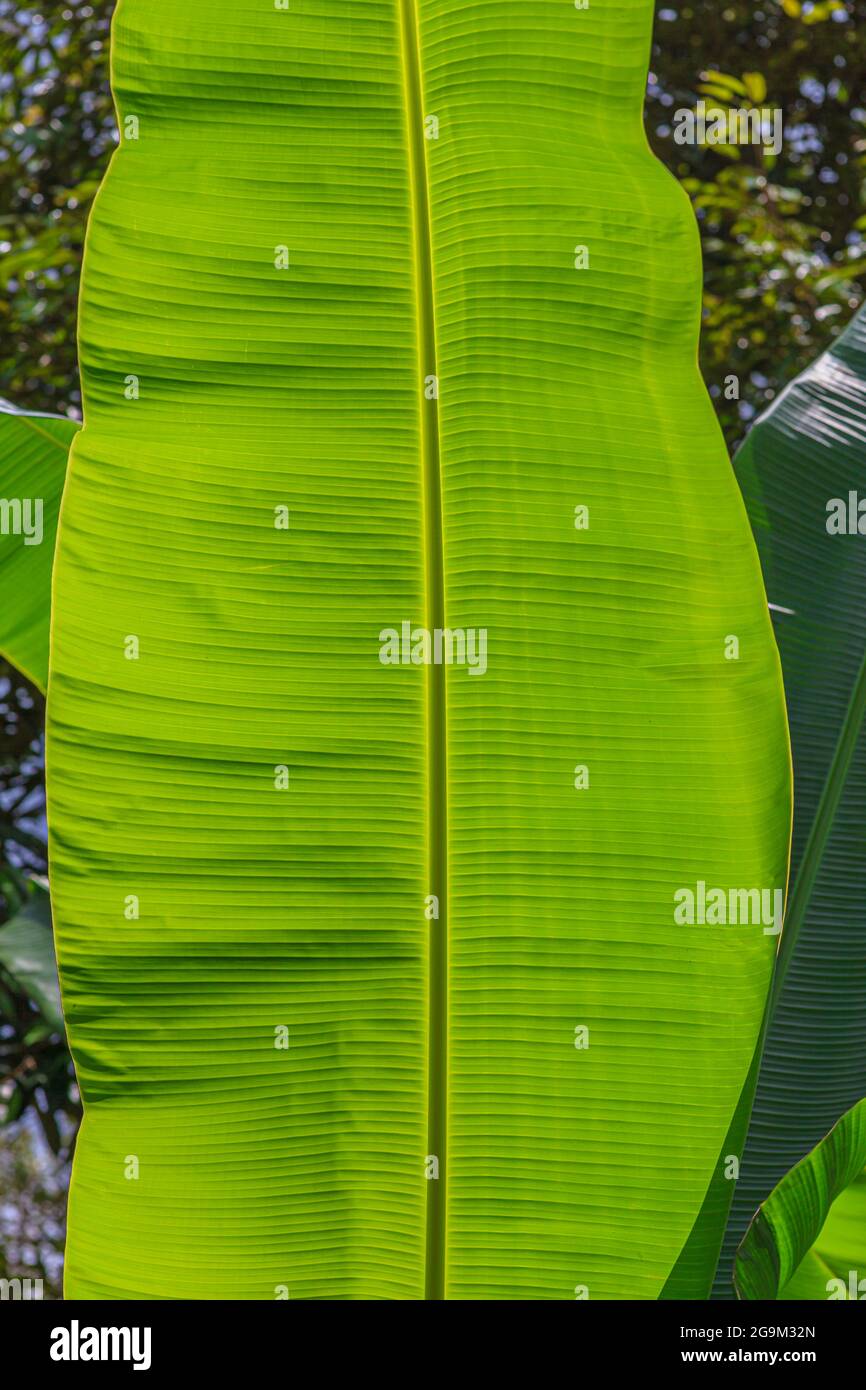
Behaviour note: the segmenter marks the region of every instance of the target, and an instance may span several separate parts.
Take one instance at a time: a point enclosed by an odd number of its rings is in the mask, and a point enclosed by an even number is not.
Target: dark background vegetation
[[[680,4],[657,4],[647,104],[647,128],[654,150],[684,184],[694,202],[703,240],[705,275],[701,363],[729,445],[733,450],[758,412],[832,340],[863,301],[866,282],[866,0],[768,0],[763,4],[701,0]],[[40,5],[0,0],[0,394],[20,407],[81,416],[75,337],[77,289],[87,214],[116,139],[108,81],[108,37],[114,0]],[[64,1193],[79,1107],[64,1039],[47,1032],[38,1009],[0,968],[0,1276],[43,1277],[46,1297],[59,1297]],[[0,661],[0,923],[14,915],[27,895],[28,879],[46,872],[43,771],[43,700],[27,680]],[[782,108],[785,120],[784,148],[778,159],[757,148],[677,146],[672,137],[673,113],[729,89],[736,104]],[[740,400],[725,399],[723,385],[731,374],[739,377]]]

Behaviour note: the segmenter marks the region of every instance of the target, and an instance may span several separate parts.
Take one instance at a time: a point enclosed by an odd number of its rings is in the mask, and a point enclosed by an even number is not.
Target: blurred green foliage
[[[3,948],[2,935],[7,922],[32,909],[47,870],[44,773],[44,699],[37,689],[0,659],[0,1103],[4,1137],[0,1145],[0,1277],[42,1278],[45,1298],[58,1298],[64,1216],[64,1193],[80,1115],[80,1103],[65,1036],[52,1010],[45,1012],[27,978],[20,974]],[[43,934],[33,922],[34,936]]]
[[[65,1230],[66,1166],[45,1151],[40,1135],[30,1125],[22,1122],[6,1132],[0,1148],[0,1278],[42,1279],[42,1297],[47,1300],[60,1299]]]
[[[693,200],[701,229],[705,268],[701,363],[731,450],[739,443],[749,422],[839,333],[863,300],[866,289],[866,87],[866,3],[862,0],[784,0],[666,4],[657,4],[646,125],[653,148],[684,185]],[[694,107],[701,98],[713,105],[781,109],[784,119],[784,142],[779,157],[756,146],[692,146],[675,144],[672,127],[676,110]],[[729,374],[739,377],[740,401],[724,399],[724,383]],[[734,90],[726,101],[731,79],[747,89],[745,97]]]
[[[87,214],[116,140],[113,106],[108,86],[108,39],[113,2],[38,5],[0,0],[0,335],[0,394],[19,406],[81,416],[75,340],[78,284]]]

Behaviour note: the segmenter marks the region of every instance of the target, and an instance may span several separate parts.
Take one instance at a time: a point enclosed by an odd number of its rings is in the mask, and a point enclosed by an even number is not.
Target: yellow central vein
[[[445,1295],[447,1147],[448,931],[446,715],[445,665],[432,662],[427,666],[427,847],[428,893],[439,899],[438,917],[429,922],[428,1057],[427,1080],[427,1156],[438,1161],[438,1175],[427,1182],[425,1300],[443,1300]],[[430,633],[445,626],[444,566],[438,386],[430,209],[424,126],[424,103],[416,0],[398,0],[400,13],[413,227],[418,337],[418,384],[421,418],[426,594],[426,625]],[[424,388],[433,377],[436,389]]]
[[[10,410],[9,415],[31,431],[50,443],[64,454],[68,454],[72,436],[69,441],[61,441],[45,429],[35,424],[32,417]],[[65,421],[76,426],[76,431],[79,426],[77,421],[73,421],[67,417],[52,416],[47,418]]]

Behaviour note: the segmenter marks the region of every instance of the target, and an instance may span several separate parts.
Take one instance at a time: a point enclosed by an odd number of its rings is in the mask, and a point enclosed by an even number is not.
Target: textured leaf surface
[[[815,1300],[866,1296],[866,1099],[845,1114],[821,1143],[784,1177],[755,1216],[738,1251],[735,1270],[735,1288],[741,1299]]]
[[[718,1290],[729,1295],[734,1251],[753,1213],[783,1175],[801,1159],[866,1091],[866,744],[866,541],[862,534],[830,534],[828,503],[839,498],[848,513],[851,493],[864,499],[863,461],[866,450],[866,317],[860,314],[827,352],[786,391],[753,429],[735,462],[757,538],[782,658],[790,718],[796,788],[791,895],[775,1001],[749,1135],[719,1273]]]
[[[790,774],[778,662],[747,519],[695,361],[701,263],[688,200],[648,151],[640,120],[653,8],[647,0],[575,7],[552,0],[300,0],[282,14],[251,0],[216,9],[206,0],[121,0],[115,20],[114,75],[125,136],[93,211],[80,319],[87,422],[74,451],[59,550],[49,723],[50,845],[64,995],[86,1110],[71,1193],[67,1296],[169,1298],[462,1299],[657,1298],[678,1261],[714,1176],[755,1050],[775,946],[761,925],[677,926],[673,894],[696,885],[781,890],[786,872]],[[488,632],[487,667],[381,664],[379,633],[402,624]],[[722,1209],[686,1282],[691,1297],[705,1294],[721,1238]]]
[[[0,653],[44,690],[47,682],[52,564],[57,522],[70,444],[79,426],[75,421],[66,418],[20,412],[0,400],[0,506],[16,503],[30,510],[21,512],[21,523],[29,520],[29,534],[16,525],[16,513],[3,510],[0,536]],[[42,503],[39,531],[35,530],[37,501]]]

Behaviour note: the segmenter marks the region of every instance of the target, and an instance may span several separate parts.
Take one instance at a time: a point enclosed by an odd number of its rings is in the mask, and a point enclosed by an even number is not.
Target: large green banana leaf
[[[754,527],[775,619],[790,713],[796,786],[791,895],[774,992],[774,1006],[748,1139],[717,1282],[719,1294],[730,1296],[734,1252],[752,1215],[774,1186],[866,1091],[866,732],[866,515],[862,535],[848,526],[852,497],[866,499],[863,464],[866,453],[866,313],[859,314],[826,354],[800,376],[752,429],[735,462]]]
[[[736,1255],[735,1286],[740,1299],[814,1300],[866,1299],[866,1100],[862,1100],[839,1120],[829,1134],[780,1182],[756,1214]]]
[[[289,12],[252,0],[119,0],[112,65],[123,139],[93,210],[80,315],[86,425],[74,446],[58,549],[48,708],[52,884],[66,1014],[86,1108],[70,1197],[67,1290],[69,1298],[655,1299],[675,1272],[725,1160],[724,1142],[753,1063],[777,940],[771,917],[688,923],[688,893],[784,889],[790,812],[790,766],[778,659],[748,520],[696,364],[701,265],[689,200],[647,149],[641,118],[653,9],[649,0],[573,6],[560,0],[295,0]],[[723,1208],[679,1282],[704,1297],[721,1243]],[[447,666],[423,637],[447,626],[469,643]],[[387,663],[404,623],[417,630],[414,656]]]
[[[0,400],[0,652],[44,691],[47,680],[52,559],[69,445],[79,426],[75,420],[19,411]]]

